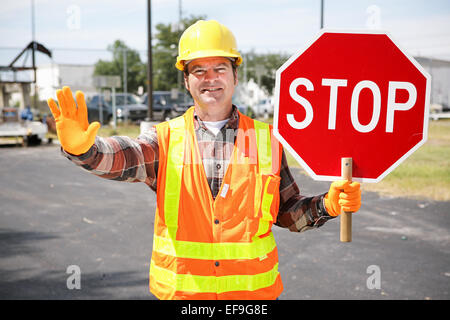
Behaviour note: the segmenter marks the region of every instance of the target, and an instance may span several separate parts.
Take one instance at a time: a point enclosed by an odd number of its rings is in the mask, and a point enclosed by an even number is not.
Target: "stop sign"
[[[353,180],[365,182],[378,182],[423,144],[427,137],[430,87],[430,77],[421,66],[398,47],[385,32],[345,32],[323,31],[305,49],[296,53],[277,71],[275,92],[274,133],[279,140],[315,180],[336,180],[341,178],[341,158],[351,157],[353,161]]]

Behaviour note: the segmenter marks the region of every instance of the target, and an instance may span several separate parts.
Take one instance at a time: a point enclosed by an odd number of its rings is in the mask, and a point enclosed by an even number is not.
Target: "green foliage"
[[[261,54],[255,53],[254,51],[250,51],[250,52],[243,54],[243,63],[239,69],[239,78],[242,82],[245,78],[244,72],[246,71],[247,75],[247,80],[250,80],[252,78],[262,87],[266,89],[269,94],[273,94],[273,91],[275,83],[275,77],[276,71],[290,56],[286,54],[275,54],[277,53]]]
[[[186,28],[193,24],[198,20],[203,20],[207,17],[202,15],[197,16],[191,15],[190,17],[182,19],[181,25],[177,26],[170,24],[171,23],[165,24],[161,23],[156,25],[157,32],[155,36],[158,41],[156,45],[153,49],[153,72],[154,90],[169,90],[178,87],[178,79],[183,79],[181,72],[177,69],[175,67],[176,58],[178,54],[178,42],[182,34]]]
[[[139,86],[145,86],[146,76],[146,65],[142,63],[138,52],[126,46],[125,42],[121,40],[116,40],[113,44],[108,46],[108,50],[112,53],[112,61],[99,60],[95,66],[94,75],[117,75],[121,77],[122,88],[118,89],[123,91],[124,55],[126,53],[127,79],[127,92],[137,92]]]
[[[169,23],[160,23],[155,26],[156,30],[155,38],[157,42],[152,49],[153,67],[153,90],[167,91],[173,88],[183,87],[183,73],[175,68],[175,64],[178,53],[178,42],[185,29],[199,20],[206,20],[206,15],[192,15],[182,19],[180,25]],[[146,73],[147,64],[142,62],[138,52],[126,46],[125,42],[121,40],[116,40],[113,44],[108,46],[108,50],[112,53],[112,61],[99,60],[95,66],[94,75],[120,75],[123,84],[124,53],[126,52],[127,68],[127,92],[136,92],[139,86],[146,88]],[[273,94],[275,79],[275,72],[288,58],[288,54],[277,54],[273,53],[265,54],[260,54],[252,51],[247,53],[242,53],[244,61],[238,70],[238,74],[240,81],[244,81],[244,70],[246,71],[247,80],[253,79],[260,85],[267,90],[268,94]]]

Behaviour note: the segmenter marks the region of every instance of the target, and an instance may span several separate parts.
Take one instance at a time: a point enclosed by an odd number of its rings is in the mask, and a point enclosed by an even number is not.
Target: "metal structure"
[[[36,51],[40,52],[47,55],[51,58],[53,53],[43,45],[35,41],[31,41],[12,61],[9,65],[5,66],[0,66],[0,84],[23,84],[23,85],[32,83],[36,84],[36,61],[35,57]],[[29,77],[21,77],[18,75],[28,71],[32,71],[33,75],[31,80]],[[30,66],[25,66],[28,57],[31,51],[32,62]],[[23,65],[19,66],[15,65],[23,55],[24,57]],[[35,93],[34,105],[35,109],[37,106],[37,96]]]

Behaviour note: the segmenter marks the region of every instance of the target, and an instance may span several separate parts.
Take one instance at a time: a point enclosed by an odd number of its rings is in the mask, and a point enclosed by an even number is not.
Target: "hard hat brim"
[[[212,57],[227,57],[236,58],[236,65],[239,66],[242,62],[242,57],[238,53],[236,54],[220,50],[204,50],[200,51],[197,51],[188,55],[183,57],[183,59],[181,59],[177,58],[177,61],[175,65],[176,68],[182,71],[184,70],[185,62],[186,61],[188,61],[201,58]]]

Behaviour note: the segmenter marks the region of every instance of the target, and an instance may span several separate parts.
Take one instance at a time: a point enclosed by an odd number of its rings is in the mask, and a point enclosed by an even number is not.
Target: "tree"
[[[178,52],[178,43],[181,36],[185,29],[200,19],[205,20],[206,16],[202,15],[198,16],[191,15],[190,17],[182,19],[181,26],[170,24],[161,24],[156,25],[157,32],[155,36],[158,42],[153,51],[154,90],[168,90],[178,87],[178,80],[181,74],[174,66]],[[238,72],[240,81],[244,81],[244,68],[247,72],[247,79],[254,78],[257,83],[262,87],[266,89],[269,94],[273,94],[276,70],[288,59],[289,55],[280,53],[259,54],[252,51],[245,54],[241,53],[243,56],[244,64],[239,67]],[[246,68],[243,67],[246,63]]]
[[[145,87],[146,75],[146,65],[142,63],[138,52],[126,46],[125,42],[121,40],[117,40],[111,45],[109,45],[107,49],[111,52],[113,57],[112,61],[108,61],[100,60],[95,64],[94,75],[117,75],[121,77],[121,88],[118,89],[124,91],[123,85],[124,67],[124,56],[126,53],[127,81],[127,92],[131,92],[136,93],[139,86]]]
[[[175,68],[176,58],[178,54],[178,43],[181,36],[185,29],[194,23],[198,20],[205,20],[207,16],[201,15],[197,16],[191,15],[190,17],[182,18],[181,25],[171,24],[165,24],[161,23],[156,25],[156,31],[155,38],[158,40],[156,45],[153,50],[153,90],[164,90],[164,91],[179,87],[179,80],[183,79],[182,72]]]
[[[239,77],[240,81],[244,81],[245,77],[244,73],[246,70],[246,78],[248,79],[253,78],[261,87],[266,89],[269,94],[273,94],[273,91],[275,83],[276,70],[290,57],[286,54],[271,53],[265,54],[259,54],[252,51],[246,53],[241,53],[243,57],[243,63],[239,69]]]
[[[178,54],[178,43],[181,36],[185,29],[199,20],[207,20],[205,15],[192,16],[182,19],[181,24],[163,23],[157,24],[155,37],[157,41],[153,48],[152,56],[153,60],[153,90],[158,91],[167,91],[175,88],[184,87],[182,83],[183,76],[181,71],[177,70],[175,67],[176,58]],[[127,68],[127,92],[136,92],[139,86],[146,88],[146,73],[147,63],[142,63],[138,52],[126,46],[124,42],[120,40],[116,40],[113,44],[108,46],[108,50],[112,52],[113,60],[109,61],[100,60],[96,63],[95,68],[94,75],[120,75],[123,84],[124,51],[126,52]],[[243,56],[243,63],[238,70],[240,82],[252,78],[262,87],[266,89],[269,94],[273,94],[276,70],[288,59],[289,55],[272,53],[266,54],[259,54],[252,51],[246,53],[241,53]],[[244,75],[244,69],[246,72],[246,78]]]

